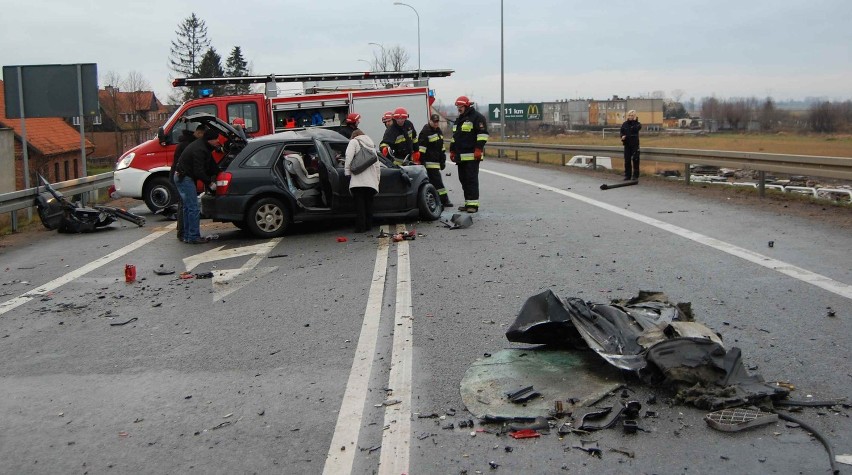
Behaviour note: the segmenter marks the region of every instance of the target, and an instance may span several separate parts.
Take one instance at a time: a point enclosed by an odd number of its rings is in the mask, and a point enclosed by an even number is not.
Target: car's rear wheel
[[[420,212],[421,220],[432,221],[439,219],[443,209],[438,192],[432,184],[428,183],[420,187],[418,194],[418,205]]]
[[[143,199],[146,205],[152,212],[156,212],[177,202],[178,198],[178,193],[175,185],[165,176],[158,176],[151,179],[146,185],[143,191]]]
[[[287,230],[289,223],[289,219],[288,212],[284,204],[279,200],[275,198],[264,198],[259,200],[250,207],[246,217],[246,223],[249,231],[256,236],[262,238],[271,238],[283,235]]]

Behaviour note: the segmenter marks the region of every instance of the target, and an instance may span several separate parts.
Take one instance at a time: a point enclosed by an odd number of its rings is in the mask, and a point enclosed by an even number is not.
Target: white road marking
[[[0,304],[0,316],[40,296],[89,273],[108,263],[129,253],[155,240],[163,235],[173,231],[177,224],[172,224],[160,230],[156,231],[141,239],[81,267],[60,277],[27,292],[18,297],[7,301]]]
[[[384,427],[388,428],[383,431],[378,474],[383,475],[409,474],[409,466],[411,431],[412,365],[413,310],[411,294],[411,282],[409,242],[404,240],[397,243],[397,277],[395,323],[393,330],[393,345],[388,386],[392,391],[387,398],[399,402],[385,407]],[[397,232],[402,232],[406,230],[404,225],[397,225]]]
[[[351,473],[359,434],[361,429],[364,407],[369,387],[369,381],[376,349],[388,261],[389,239],[381,239],[378,246],[373,276],[361,331],[334,432],[323,471],[325,475],[342,475]]]
[[[778,272],[801,281],[818,287],[848,299],[852,299],[852,285],[846,284],[796,266],[720,240],[703,235],[699,233],[605,203],[584,196],[532,181],[493,171],[483,169],[484,172],[565,196],[647,224],[743,259]]]
[[[280,242],[283,238],[275,238],[268,241],[254,245],[231,248],[223,250],[225,246],[220,246],[183,259],[186,270],[190,271],[202,263],[210,262],[248,255],[253,255],[244,265],[237,269],[216,269],[212,281],[214,290],[213,301],[219,300],[248,285],[253,280],[246,278],[237,278],[256,267]],[[278,268],[275,266],[261,270],[256,277],[268,274]]]
[[[253,260],[260,255],[260,259],[270,252],[283,238],[276,238],[262,243],[249,246],[242,246],[223,250],[225,246],[220,246],[183,259],[186,270],[190,271],[194,268],[203,263],[227,259],[240,256],[254,254]]]

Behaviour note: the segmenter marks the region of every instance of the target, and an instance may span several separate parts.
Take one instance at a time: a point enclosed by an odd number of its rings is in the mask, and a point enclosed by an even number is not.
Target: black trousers
[[[468,161],[458,161],[458,167],[459,179],[462,186],[466,205],[473,201],[478,208],[479,192],[479,184],[478,177],[480,160],[470,160]]]
[[[625,168],[624,176],[628,179],[638,179],[639,175],[640,151],[638,145],[634,145],[624,144],[624,170]]]
[[[355,232],[357,233],[369,231],[372,227],[373,215],[373,203],[376,190],[369,187],[356,187],[350,189],[354,199],[356,213]]]

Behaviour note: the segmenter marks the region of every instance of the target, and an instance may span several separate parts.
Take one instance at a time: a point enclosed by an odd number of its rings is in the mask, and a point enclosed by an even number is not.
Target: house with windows
[[[163,105],[152,91],[120,91],[118,87],[107,86],[98,91],[100,112],[97,116],[85,118],[84,128],[88,137],[95,145],[95,153],[91,161],[106,164],[113,164],[122,153],[135,146],[156,136],[158,128],[165,123],[171,112],[168,106]],[[68,118],[68,124],[79,126],[79,117]]]
[[[28,166],[30,174],[30,187],[35,186],[38,173],[52,182],[58,182],[81,177],[83,172],[83,154],[81,154],[81,138],[79,132],[60,118],[25,118],[27,144]],[[9,153],[10,148],[14,158],[10,160],[0,160],[0,162],[9,166],[9,170],[0,170],[0,174],[12,173],[11,167],[14,166],[14,190],[24,189],[23,144],[23,127],[21,119],[10,119],[5,116],[5,83],[0,79],[0,129],[12,129],[14,142],[12,147],[3,147],[0,153]],[[94,150],[94,144],[86,139],[84,143],[87,158]]]

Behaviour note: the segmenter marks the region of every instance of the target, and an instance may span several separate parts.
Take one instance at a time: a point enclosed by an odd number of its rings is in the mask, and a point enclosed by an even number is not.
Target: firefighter
[[[415,148],[416,136],[416,132],[413,123],[408,120],[409,115],[405,108],[400,107],[394,110],[392,115],[393,123],[386,130],[382,140],[379,145],[381,152],[384,157],[388,157],[389,153],[393,155],[393,163],[396,165],[402,165],[405,158],[409,155],[415,164],[419,164],[420,154],[419,150]]]
[[[479,182],[478,178],[480,162],[483,158],[483,150],[488,138],[486,119],[473,108],[473,103],[465,96],[459,96],[455,102],[459,115],[452,128],[452,137],[450,141],[450,159],[457,164],[459,177],[464,193],[465,203],[457,209],[471,213],[476,213],[480,207],[479,196]]]
[[[347,139],[351,139],[352,134],[358,127],[361,117],[361,115],[357,113],[351,113],[347,115],[344,124],[344,126],[339,129],[339,133],[343,134]]]
[[[447,191],[443,183],[440,171],[445,168],[446,157],[444,147],[443,135],[439,125],[440,117],[438,114],[431,114],[429,122],[423,128],[418,137],[419,152],[423,163],[426,169],[429,180],[436,188],[438,192],[443,206],[447,208],[454,206],[449,199]]]
[[[393,120],[393,112],[391,111],[387,111],[383,114],[382,118],[382,122],[385,126],[387,130],[392,124]]]

